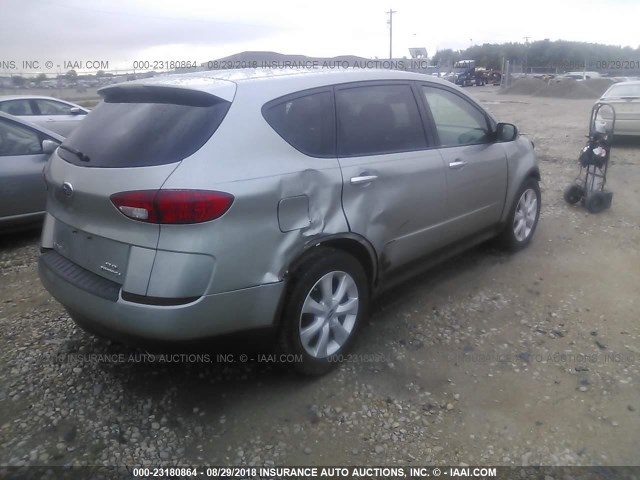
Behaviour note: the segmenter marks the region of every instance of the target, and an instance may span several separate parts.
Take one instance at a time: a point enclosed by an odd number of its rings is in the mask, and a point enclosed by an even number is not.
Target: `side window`
[[[294,98],[270,102],[263,107],[263,116],[272,128],[289,144],[304,154],[315,157],[335,157],[335,133],[332,96],[330,91],[324,91]]]
[[[19,100],[11,100],[4,102],[0,103],[0,111],[16,116],[25,115],[34,115],[29,99],[21,99]]]
[[[350,156],[371,155],[418,150],[427,147],[425,135],[415,98],[409,85],[375,85],[336,90],[336,101],[338,124],[338,151],[340,156]]]
[[[71,107],[65,104],[49,100],[35,100],[41,115],[69,115]]]
[[[38,133],[24,126],[8,121],[4,119],[0,119],[0,156],[21,155],[29,155],[42,153],[41,139]]]
[[[460,96],[446,90],[438,88],[423,86],[422,88],[433,117],[440,141],[443,146],[456,146],[491,142],[491,138],[486,117],[472,104]]]

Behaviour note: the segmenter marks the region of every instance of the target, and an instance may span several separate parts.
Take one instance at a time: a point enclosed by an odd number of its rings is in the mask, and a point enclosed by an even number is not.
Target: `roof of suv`
[[[448,85],[452,84],[429,75],[396,70],[378,69],[270,69],[255,68],[257,69],[234,69],[196,72],[184,74],[174,74],[133,81],[109,86],[100,90],[104,91],[126,85],[165,86],[198,90],[219,95],[220,89],[231,84],[243,84],[256,81],[284,83],[303,87],[310,82],[317,86],[371,80],[419,80]]]

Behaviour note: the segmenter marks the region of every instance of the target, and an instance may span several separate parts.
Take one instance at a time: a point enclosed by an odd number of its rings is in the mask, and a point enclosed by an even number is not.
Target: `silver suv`
[[[327,371],[350,345],[366,314],[371,297],[409,274],[496,235],[512,250],[527,246],[534,233],[540,212],[539,172],[532,142],[519,135],[515,126],[497,121],[459,88],[433,77],[397,71],[293,71],[243,70],[170,76],[106,87],[100,91],[103,101],[55,151],[45,170],[48,198],[39,269],[43,284],[83,329],[110,337],[181,341],[264,327],[276,329],[282,350],[303,359],[296,368],[313,375]]]

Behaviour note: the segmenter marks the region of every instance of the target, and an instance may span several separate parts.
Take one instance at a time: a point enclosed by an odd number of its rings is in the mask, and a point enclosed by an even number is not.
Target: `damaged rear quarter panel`
[[[337,158],[313,158],[299,152],[284,141],[263,119],[259,108],[268,100],[238,95],[221,126],[209,142],[191,157],[184,160],[182,164],[169,178],[162,188],[169,189],[191,188],[227,192],[235,197],[232,206],[222,217],[209,222],[191,225],[161,225],[158,250],[199,253],[214,257],[215,267],[207,294],[222,292],[281,281],[287,268],[313,238],[350,231],[341,207],[342,177]],[[289,218],[291,224],[302,227],[283,232],[278,217],[278,208],[281,201],[302,196],[308,197],[308,219]]]

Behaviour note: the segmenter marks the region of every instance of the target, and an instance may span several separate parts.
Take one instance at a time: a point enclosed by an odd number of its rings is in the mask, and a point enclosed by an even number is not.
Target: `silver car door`
[[[421,88],[427,103],[440,143],[440,152],[445,164],[447,189],[446,212],[446,225],[443,235],[447,242],[460,239],[497,224],[501,217],[505,201],[508,177],[506,156],[503,147],[494,141],[488,119],[484,112],[461,94],[449,89],[423,85]]]
[[[343,177],[343,206],[351,231],[363,236],[372,244],[382,259],[384,269],[391,270],[433,250],[441,245],[441,227],[445,197],[445,182],[443,162],[438,149],[429,149],[416,99],[410,83],[370,82],[336,87],[336,106],[338,126],[338,155]]]

